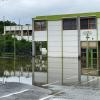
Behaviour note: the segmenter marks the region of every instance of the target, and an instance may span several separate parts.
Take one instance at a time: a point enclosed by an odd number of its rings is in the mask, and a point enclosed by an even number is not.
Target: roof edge
[[[100,17],[100,12],[88,12],[86,13],[80,13],[66,14],[55,15],[41,16],[37,16],[33,19],[36,20],[58,20],[69,17],[76,17],[80,16],[78,17],[83,16],[93,16]]]

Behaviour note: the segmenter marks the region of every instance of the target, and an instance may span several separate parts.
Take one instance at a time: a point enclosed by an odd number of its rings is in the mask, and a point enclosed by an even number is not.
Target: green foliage
[[[23,39],[21,40],[16,42],[16,54],[18,55],[22,55],[31,56],[32,52],[32,43]]]
[[[0,55],[3,56],[5,54],[13,54],[14,56],[14,53],[19,56],[19,55],[22,56],[31,56],[32,52],[32,43],[23,39],[21,40],[17,40],[16,38],[12,38],[12,35],[8,34],[9,35],[1,35],[0,38]]]
[[[15,70],[17,71],[21,69],[22,66],[24,71],[27,70],[28,65],[30,67],[30,71],[32,70],[31,67],[31,63],[32,47],[32,42],[27,41],[23,39],[21,40],[17,40],[16,37],[15,39],[13,35],[13,38],[11,34],[6,34],[8,35],[0,35],[0,76],[4,76],[4,72],[5,70],[9,71],[9,73],[12,71],[16,72],[15,71]]]

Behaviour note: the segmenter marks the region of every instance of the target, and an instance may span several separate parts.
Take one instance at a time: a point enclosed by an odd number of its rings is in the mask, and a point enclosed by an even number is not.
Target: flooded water
[[[76,83],[78,82],[79,72],[78,58],[64,58],[48,57],[48,58],[44,56],[40,59],[36,57],[35,60],[34,73],[34,82],[37,84],[52,84],[50,83],[59,84],[71,84]],[[0,60],[0,81],[7,82],[19,82],[28,84],[32,84],[32,57],[24,56],[17,56],[15,60],[13,57],[1,57]],[[85,72],[83,74],[83,71],[82,73],[85,77],[86,75],[86,77],[82,78],[80,74],[82,81],[87,81],[87,77],[92,75],[86,74],[90,70],[80,69]],[[94,76],[96,76],[95,73]],[[92,70],[93,72],[93,69]],[[85,73],[85,75],[84,74]]]
[[[32,84],[32,58],[30,57],[24,56],[22,57],[18,56],[18,58],[17,56],[15,60],[13,57],[1,57],[0,60],[0,81],[7,82],[19,82],[23,83]]]

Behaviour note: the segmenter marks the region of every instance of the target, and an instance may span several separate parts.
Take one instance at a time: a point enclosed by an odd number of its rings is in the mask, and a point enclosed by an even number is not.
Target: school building
[[[70,14],[57,15],[43,16],[38,16],[34,18],[33,19],[33,46],[35,46],[35,50],[33,50],[33,56],[35,56],[35,61],[34,59],[35,64],[34,71],[34,82],[39,83],[51,83],[55,82],[65,84],[68,82],[72,82],[81,81],[81,76],[84,75],[96,76],[100,75],[99,71],[100,67],[100,20],[100,12],[96,12],[92,13],[88,13]]]

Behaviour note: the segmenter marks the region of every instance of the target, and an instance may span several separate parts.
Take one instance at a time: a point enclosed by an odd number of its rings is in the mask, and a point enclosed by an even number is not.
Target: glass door
[[[95,48],[87,48],[89,49],[85,48],[82,48],[81,51],[81,63],[82,73],[84,74],[89,72],[91,75],[96,75],[97,63],[97,49]]]

